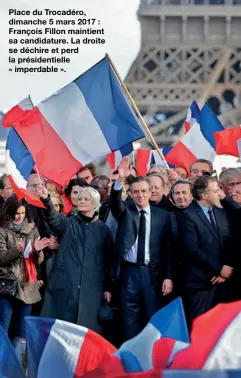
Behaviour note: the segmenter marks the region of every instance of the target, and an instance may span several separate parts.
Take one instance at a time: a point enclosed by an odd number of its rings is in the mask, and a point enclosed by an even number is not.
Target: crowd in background
[[[204,159],[199,159],[193,163],[188,172],[183,166],[170,169],[156,165],[151,167],[146,177],[139,177],[135,168],[126,156],[110,177],[98,174],[93,163],[83,167],[64,189],[33,171],[28,179],[28,189],[36,194],[42,201],[44,208],[35,207],[16,197],[6,174],[0,177],[0,322],[14,344],[18,357],[22,360],[26,347],[24,317],[30,315],[51,317],[82,325],[104,335],[111,342],[117,346],[138,334],[157,310],[178,296],[182,297],[189,330],[194,318],[212,308],[217,304],[241,299],[239,225],[241,214],[241,170],[234,168],[225,168],[217,178],[212,163]]]

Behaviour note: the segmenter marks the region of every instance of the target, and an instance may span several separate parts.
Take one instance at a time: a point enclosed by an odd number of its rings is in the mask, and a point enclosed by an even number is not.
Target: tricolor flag
[[[17,195],[19,200],[25,198],[27,202],[33,205],[40,207],[44,207],[42,203],[36,196],[36,195],[26,189],[29,176],[32,170],[35,165],[33,158],[26,146],[18,134],[12,126],[9,131],[6,144],[5,159],[5,165],[7,174],[12,187]],[[24,100],[18,105],[13,108],[13,116],[20,117],[29,112],[33,105],[30,96]]]
[[[216,148],[215,144],[214,133],[224,130],[224,128],[216,116],[207,104],[205,104],[201,111],[200,117],[192,126],[181,139],[165,156],[167,162],[176,166],[181,166],[185,167],[188,171],[191,164],[196,160],[200,158],[204,158],[213,162],[215,158],[216,154]]]
[[[238,127],[234,127],[224,130],[225,131],[216,132],[214,135],[215,140],[216,144],[216,153],[220,155],[225,154],[233,156],[240,157],[241,155],[241,126],[236,126]]]
[[[241,329],[241,301],[231,303],[218,305],[211,310],[195,319],[193,323],[193,329],[191,335],[191,342],[190,346],[175,356],[173,362],[169,369],[217,370],[230,369],[236,369],[240,371],[241,367],[240,349]]]
[[[34,317],[25,317],[27,344],[28,356],[28,378],[52,378],[56,377],[65,378],[75,378],[83,376],[84,373],[95,369],[99,366],[104,365],[111,359],[116,348],[98,334],[86,328],[70,323],[55,319]]]
[[[3,120],[3,126],[8,127],[13,125],[31,153],[40,173],[49,179],[63,186],[81,167],[129,144],[145,136],[142,127],[127,99],[123,89],[110,65],[108,59],[104,58],[72,82],[39,104],[26,116],[18,120],[9,113],[7,118]]]
[[[118,351],[103,338],[92,331],[80,326],[58,320],[44,318],[26,317],[26,323],[28,358],[28,370],[29,378],[50,378],[54,377],[75,378],[83,376],[90,377],[99,377],[103,374],[108,377],[114,374],[123,374],[137,372],[142,372],[155,369],[160,372],[165,367],[172,362],[172,358],[176,352],[189,346],[189,338],[183,309],[181,299],[179,298],[170,304],[156,313],[151,319],[147,326],[138,336],[123,344]]]
[[[196,102],[197,101],[193,101],[193,102],[188,110],[188,112],[186,120],[184,125],[185,127],[186,132],[188,132],[192,126],[196,123],[198,123],[200,126],[200,110]]]
[[[128,145],[123,147],[119,150],[113,152],[107,155],[106,158],[108,162],[111,169],[114,170],[118,167],[122,158],[129,155],[133,152],[133,148],[132,143]]]

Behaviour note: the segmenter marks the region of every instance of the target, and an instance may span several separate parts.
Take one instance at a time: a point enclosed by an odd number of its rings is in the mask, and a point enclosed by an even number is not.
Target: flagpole
[[[42,185],[40,176],[39,171],[36,165],[35,164],[36,173],[37,173],[40,185]]]
[[[132,106],[140,120],[142,124],[142,125],[146,131],[151,142],[162,160],[164,163],[166,167],[167,165],[167,164],[164,156],[158,146],[155,140],[146,123],[132,97],[126,86],[117,70],[113,62],[108,54],[106,54],[106,57],[110,64],[113,70],[122,86]]]

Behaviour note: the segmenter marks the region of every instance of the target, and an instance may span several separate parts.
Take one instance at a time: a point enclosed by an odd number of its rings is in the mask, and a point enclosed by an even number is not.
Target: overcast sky
[[[0,36],[1,58],[0,80],[1,84],[0,99],[0,110],[7,110],[19,102],[29,94],[31,95],[34,104],[36,104],[76,78],[87,69],[99,60],[103,58],[106,52],[110,55],[123,78],[124,78],[139,50],[140,44],[140,31],[139,24],[136,13],[139,5],[139,0],[30,0],[26,1],[16,0],[0,1],[0,16],[1,32]],[[67,72],[53,73],[28,73],[28,74],[9,72],[10,65],[8,61],[9,47],[14,47],[9,45],[9,19],[15,16],[8,14],[9,9],[25,10],[44,9],[44,8],[60,10],[74,9],[79,10],[84,10],[90,18],[96,18],[100,20],[102,26],[105,30],[106,45],[80,45],[80,53],[74,56],[71,63],[66,68]],[[49,34],[48,38],[57,37]],[[35,34],[30,38],[38,38]],[[30,16],[22,16],[22,19]],[[24,45],[16,45],[17,48]],[[64,17],[71,19],[71,16]]]

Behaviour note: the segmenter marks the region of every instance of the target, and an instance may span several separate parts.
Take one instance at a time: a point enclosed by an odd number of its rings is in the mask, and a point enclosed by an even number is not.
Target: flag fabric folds
[[[119,150],[115,151],[111,153],[106,156],[108,162],[111,169],[114,170],[119,166],[120,162],[123,157],[127,156],[132,153],[133,149],[132,143],[128,145],[123,147]]]
[[[85,372],[93,370],[98,366],[106,363],[117,349],[99,335],[92,331],[84,327],[78,326],[74,324],[54,319],[34,317],[25,317],[27,342],[28,356],[28,378],[51,378],[55,377],[74,378],[82,376]]]
[[[165,156],[167,162],[172,164],[176,166],[181,166],[185,167],[188,171],[191,164],[196,160],[200,158],[204,158],[213,162],[216,155],[216,148],[214,136],[214,133],[224,130],[224,128],[216,116],[207,104],[205,104],[200,113],[200,115],[196,121],[192,123],[190,128],[181,139]]]
[[[156,150],[152,150],[138,149],[136,152],[135,164],[139,175],[145,177],[152,165],[160,165],[166,168],[169,168],[167,162],[162,160],[157,151]],[[165,149],[161,150],[165,157]]]
[[[239,146],[241,141],[241,126],[237,126],[237,127],[230,128],[223,131],[217,132],[214,134],[214,138],[216,143],[216,150],[217,154],[222,155],[220,154],[225,154],[233,156],[240,157],[240,150]]]
[[[46,378],[56,376],[62,376],[66,378],[79,377],[89,372],[90,377],[102,376],[100,374],[122,374],[130,372],[142,372],[155,369],[155,368],[162,369],[172,361],[173,354],[189,345],[189,338],[181,299],[179,297],[170,304],[156,313],[152,318],[144,330],[135,338],[123,344],[118,351],[109,343],[105,339],[84,327],[79,326],[59,320],[44,318],[26,317],[26,323],[28,358],[28,369],[29,377],[34,378]]]
[[[14,190],[17,195],[19,200],[26,198],[27,202],[33,205],[40,207],[44,207],[41,201],[32,193],[26,189],[27,185],[28,178],[32,170],[35,165],[33,158],[26,146],[13,127],[11,127],[9,131],[6,144],[5,157],[5,165],[7,174],[10,182]],[[14,107],[14,114],[24,114],[26,110],[27,114],[33,106],[30,97],[29,97],[24,100],[18,105]]]
[[[241,301],[231,303],[218,305],[211,310],[195,319],[193,325],[193,329],[191,335],[191,343],[189,347],[175,356],[173,363],[170,367],[172,369],[196,369],[211,370],[234,369],[241,369],[240,350],[241,326]]]
[[[125,146],[136,140],[141,139],[144,135],[141,125],[133,110],[129,104],[124,91],[110,65],[108,59],[104,58],[74,81],[39,104],[28,114],[18,121],[8,113],[2,124],[6,127],[12,124],[28,148],[41,174],[59,184],[64,185],[81,167]]]
[[[188,132],[192,126],[196,123],[200,124],[200,110],[196,102],[197,101],[193,101],[193,102],[188,110],[187,117],[184,125],[185,127],[186,132]]]
[[[24,372],[17,359],[13,346],[10,341],[7,334],[5,332],[1,325],[0,326],[0,377],[13,378],[24,378],[25,376]]]

